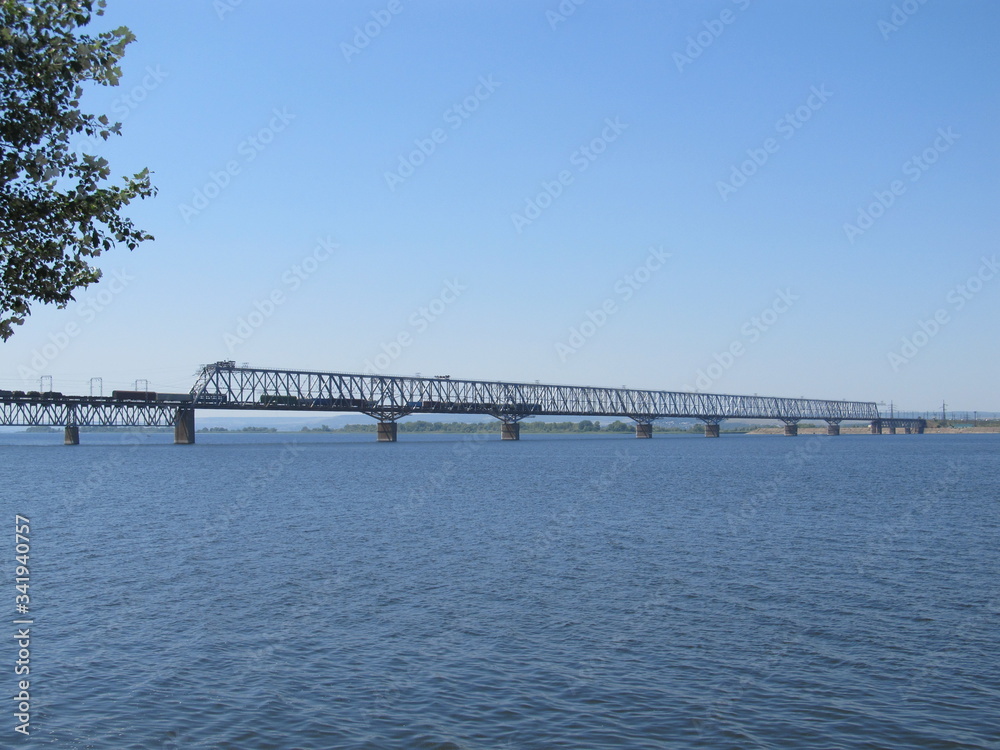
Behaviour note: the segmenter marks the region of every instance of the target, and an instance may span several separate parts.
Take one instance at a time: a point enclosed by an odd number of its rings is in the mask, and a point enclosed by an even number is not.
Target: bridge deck
[[[518,421],[533,416],[625,417],[637,422],[637,436],[650,437],[649,425],[656,419],[668,417],[701,419],[707,423],[706,434],[718,436],[718,423],[731,418],[780,420],[786,423],[788,434],[795,434],[795,424],[802,419],[826,420],[835,434],[841,421],[868,421],[876,428],[920,428],[922,420],[881,418],[874,402],[788,398],[508,382],[266,369],[236,366],[230,361],[204,366],[189,394],[159,394],[141,391],[115,392],[112,397],[75,396],[52,393],[0,391],[0,425],[101,426],[174,426],[179,441],[193,442],[194,409],[282,410],[363,413],[388,424],[408,414],[484,414],[503,421],[506,435],[516,438]]]

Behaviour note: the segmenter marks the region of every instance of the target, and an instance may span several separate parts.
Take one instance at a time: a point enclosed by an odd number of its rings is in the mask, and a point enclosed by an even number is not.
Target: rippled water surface
[[[32,736],[20,743],[9,708],[1,713],[0,744],[63,748],[758,748],[1000,748],[1000,435],[684,438],[526,436],[516,444],[495,437],[403,436],[398,444],[376,444],[370,436],[200,436],[197,446],[172,446],[163,435],[132,441],[109,435],[85,435],[80,447],[57,446],[56,435],[0,435],[0,489],[7,525],[22,512],[32,523]],[[4,695],[13,695],[15,650],[10,637],[0,650]],[[13,540],[10,532],[0,567],[13,606]]]

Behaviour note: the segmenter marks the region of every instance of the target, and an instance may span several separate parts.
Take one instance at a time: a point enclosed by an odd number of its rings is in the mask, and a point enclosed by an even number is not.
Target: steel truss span
[[[57,400],[41,400],[28,397],[6,397],[0,400],[0,426],[97,426],[120,427],[170,427],[176,425],[178,409],[177,405],[117,401],[100,397],[61,397]]]
[[[880,418],[875,402],[840,401],[553,385],[430,378],[282,370],[239,367],[231,362],[219,362],[203,367],[192,392],[194,408],[266,409],[362,412],[383,421],[392,421],[408,414],[488,414],[509,423],[533,416],[627,417],[644,424],[663,417],[700,418],[711,424],[730,418],[777,419],[792,425],[803,419],[825,420],[835,423],[846,420],[870,421]]]

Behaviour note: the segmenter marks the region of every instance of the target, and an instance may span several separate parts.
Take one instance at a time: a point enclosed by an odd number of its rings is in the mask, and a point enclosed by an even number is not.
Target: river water
[[[81,447],[59,446],[61,435],[0,434],[0,502],[9,531],[0,570],[14,612],[14,513],[27,516],[31,526],[31,738],[16,735],[10,704],[0,715],[0,745],[57,748],[410,748],[432,750],[494,748],[998,748],[1000,742],[1000,436],[657,437],[526,435],[516,444],[490,436],[402,435],[397,444],[376,444],[371,435],[200,435],[195,446],[173,446],[169,436],[84,435]],[[4,696],[15,695],[15,641],[0,649]]]

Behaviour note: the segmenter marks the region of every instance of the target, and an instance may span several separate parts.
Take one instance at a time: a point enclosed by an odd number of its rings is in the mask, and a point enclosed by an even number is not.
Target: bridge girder
[[[791,420],[822,419],[870,421],[879,417],[875,402],[843,401],[538,384],[345,373],[330,373],[237,367],[232,363],[217,363],[204,367],[192,392],[195,408],[310,409],[329,411],[356,411],[391,419],[408,414],[488,414],[504,421],[518,421],[529,416],[629,417],[639,422],[665,417],[683,417],[717,421],[734,418]]]
[[[119,401],[100,397],[91,398],[81,397],[68,400],[35,401],[24,398],[0,400],[0,426],[85,426],[130,427],[170,427],[176,424],[178,405]]]
[[[180,410],[205,409],[313,410],[327,412],[359,412],[388,423],[410,414],[484,414],[511,425],[533,416],[626,417],[643,426],[665,417],[701,419],[711,426],[731,418],[780,420],[791,426],[804,419],[825,420],[834,425],[846,420],[865,421],[887,426],[918,427],[917,420],[882,419],[874,402],[840,401],[523,383],[269,369],[236,366],[233,362],[219,362],[201,369],[188,403],[134,402],[106,397],[64,396],[46,399],[0,394],[0,425],[177,426]]]

